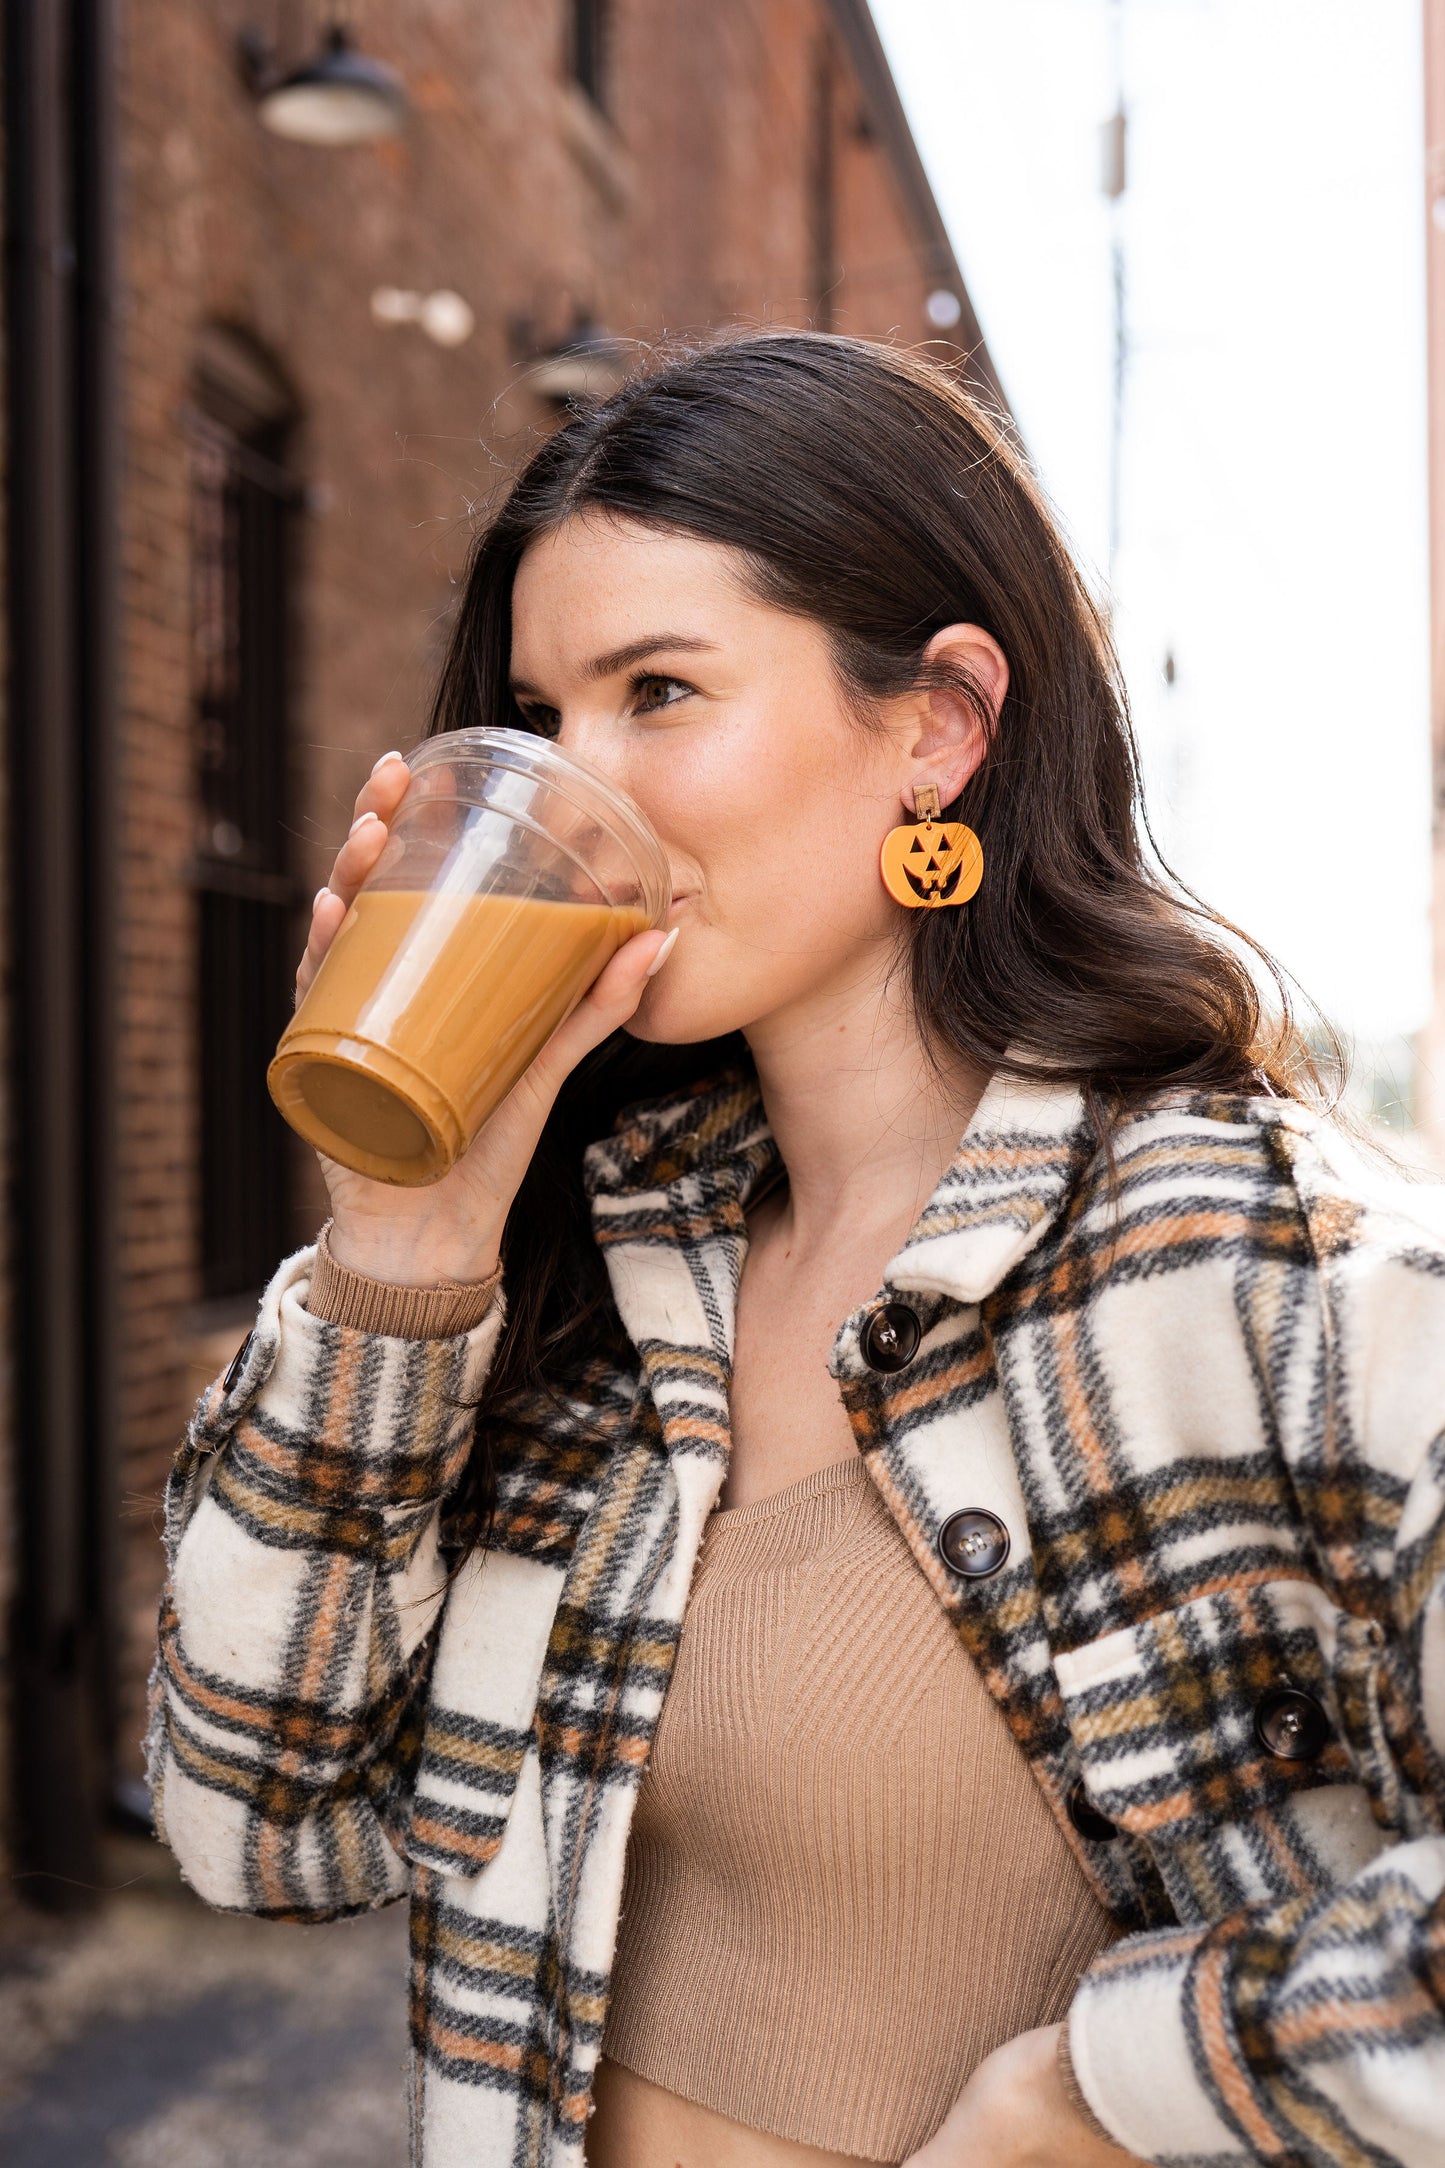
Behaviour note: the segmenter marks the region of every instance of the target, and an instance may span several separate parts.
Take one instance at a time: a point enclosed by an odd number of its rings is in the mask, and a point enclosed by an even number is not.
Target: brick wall
[[[189,538],[191,459],[184,419],[198,339],[208,321],[238,326],[266,348],[295,390],[302,413],[294,457],[309,490],[297,575],[294,735],[297,877],[309,895],[347,826],[354,789],[377,752],[417,737],[471,523],[550,414],[518,381],[519,350],[561,340],[581,315],[642,341],[723,321],[809,323],[918,340],[931,271],[885,144],[872,132],[824,0],[617,0],[606,120],[569,79],[561,0],[428,0],[362,14],[362,43],[406,77],[414,108],[402,138],[332,152],[277,141],[261,129],[234,62],[242,25],[307,14],[229,0],[129,0],[123,73],[126,464],[123,489],[123,895],[120,1083],[123,1253],[124,1749],[134,1767],[157,1581],[156,1495],[192,1392],[239,1337],[240,1321],[197,1309],[194,795]],[[476,333],[457,350],[371,320],[368,297],[379,286],[458,290],[476,310]],[[301,1241],[320,1213],[313,1181],[295,1232]]]

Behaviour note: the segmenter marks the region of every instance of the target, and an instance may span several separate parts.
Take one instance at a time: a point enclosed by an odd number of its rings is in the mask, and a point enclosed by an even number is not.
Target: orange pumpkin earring
[[[880,861],[881,878],[891,898],[911,909],[963,904],[977,892],[983,875],[983,853],[979,838],[962,822],[941,822],[939,794],[935,785],[916,785],[914,792],[916,823],[892,828],[882,843]]]

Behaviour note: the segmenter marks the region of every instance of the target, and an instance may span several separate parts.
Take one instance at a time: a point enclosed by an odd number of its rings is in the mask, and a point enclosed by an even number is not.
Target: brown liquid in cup
[[[359,895],[282,1040],[267,1076],[274,1098],[291,1125],[309,1142],[357,1172],[395,1183],[424,1184],[446,1172],[621,944],[651,923],[642,910],[491,895],[444,896],[428,892],[381,890]]]

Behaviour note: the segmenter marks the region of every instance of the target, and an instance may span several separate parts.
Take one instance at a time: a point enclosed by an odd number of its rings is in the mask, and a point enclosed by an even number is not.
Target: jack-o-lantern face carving
[[[978,889],[982,876],[982,848],[975,834],[963,823],[926,822],[894,828],[883,841],[880,873],[892,898],[909,909],[967,902]]]

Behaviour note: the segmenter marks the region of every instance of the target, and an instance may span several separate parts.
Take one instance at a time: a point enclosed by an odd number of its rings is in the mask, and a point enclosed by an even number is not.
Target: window
[[[194,454],[193,547],[194,720],[197,770],[197,1015],[200,1157],[199,1203],[202,1293],[207,1300],[246,1295],[260,1286],[288,1247],[288,1136],[265,1088],[265,1069],[289,1009],[297,898],[288,860],[290,554],[294,511],[301,491],[285,460],[296,409],[271,365],[235,333],[211,332],[202,343],[191,422]]]
[[[572,0],[571,68],[574,79],[599,110],[607,110],[606,69],[608,33],[608,0]]]

